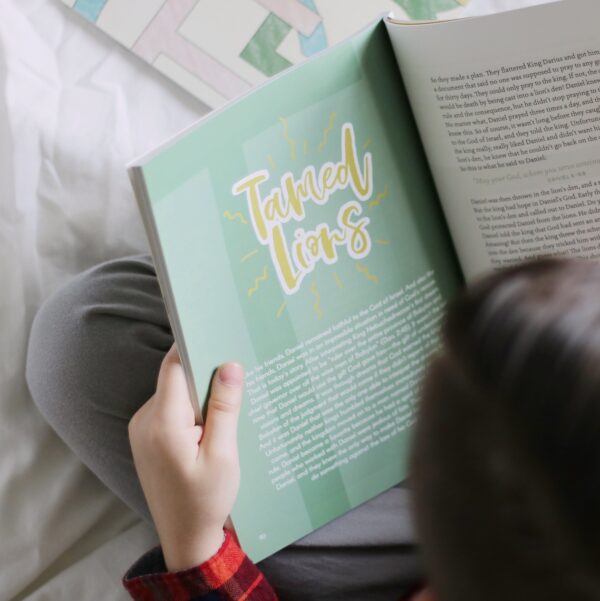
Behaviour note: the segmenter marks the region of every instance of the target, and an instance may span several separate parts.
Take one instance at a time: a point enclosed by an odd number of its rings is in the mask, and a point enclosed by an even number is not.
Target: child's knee
[[[69,412],[68,402],[73,396],[68,391],[79,387],[78,372],[81,362],[86,360],[86,348],[88,344],[84,326],[86,319],[86,303],[82,301],[91,283],[93,288],[93,275],[88,272],[77,276],[49,297],[43,304],[34,318],[29,338],[26,367],[26,378],[33,400],[50,423]]]
[[[151,393],[162,357],[171,344],[172,339],[154,271],[148,259],[135,257],[105,263],[78,275],[51,296],[43,305],[34,319],[29,342],[26,377],[34,401],[49,422],[58,429],[62,420],[76,421],[79,414],[101,411],[126,420]]]

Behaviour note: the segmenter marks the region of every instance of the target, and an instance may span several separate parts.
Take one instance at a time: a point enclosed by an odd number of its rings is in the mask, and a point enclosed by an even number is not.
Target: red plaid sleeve
[[[230,532],[226,531],[224,543],[214,556],[199,566],[179,572],[168,572],[160,548],[152,550],[135,563],[124,577],[123,583],[132,598],[137,601],[276,601],[277,597],[262,573],[243,552]]]
[[[425,599],[426,588],[420,588],[420,589],[412,593],[410,596],[406,597],[402,597],[397,601],[421,601]],[[429,598],[428,595],[427,598]]]

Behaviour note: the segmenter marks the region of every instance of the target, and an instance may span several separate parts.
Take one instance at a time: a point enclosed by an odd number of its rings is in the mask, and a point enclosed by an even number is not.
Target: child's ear
[[[436,601],[436,598],[432,592],[429,588],[426,588],[411,599],[410,601]]]

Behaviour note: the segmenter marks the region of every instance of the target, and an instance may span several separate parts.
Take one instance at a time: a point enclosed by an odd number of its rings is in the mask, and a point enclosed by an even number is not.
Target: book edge
[[[136,166],[127,169],[149,244],[162,296],[175,341],[184,369],[196,421],[200,425],[203,421],[200,399],[196,388],[190,361],[170,282],[156,222],[153,214],[142,167]]]

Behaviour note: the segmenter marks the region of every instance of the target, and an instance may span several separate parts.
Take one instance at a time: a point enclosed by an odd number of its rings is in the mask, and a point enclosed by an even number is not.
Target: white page
[[[426,25],[403,25],[387,22],[388,29],[465,277],[469,278],[489,269],[536,256],[555,254],[600,257],[600,38],[600,3],[595,0],[567,0],[484,17]]]

